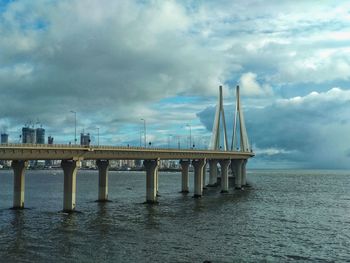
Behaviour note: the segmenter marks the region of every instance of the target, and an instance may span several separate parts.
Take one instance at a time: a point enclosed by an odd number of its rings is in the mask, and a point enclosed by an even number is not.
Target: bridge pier
[[[245,160],[247,159],[243,160],[241,168],[243,170],[241,171],[242,177],[242,186],[246,186],[247,185],[246,176],[246,168],[247,160]]]
[[[203,190],[203,168],[205,164],[206,160],[204,159],[197,159],[192,161],[192,165],[194,166],[194,198],[199,198],[202,196]]]
[[[156,173],[156,195],[157,197],[160,196],[159,193],[159,173],[160,161],[158,158]]]
[[[158,159],[154,159],[156,160],[144,160],[143,164],[146,170],[146,203],[148,203],[152,204],[157,203],[157,181],[158,163]]]
[[[78,168],[78,164],[76,160],[62,160],[61,162],[61,166],[63,170],[64,174],[64,192],[63,207],[63,211],[67,212],[71,212],[75,210],[76,206],[76,176]]]
[[[231,165],[232,173],[234,174],[235,178],[235,188],[237,189],[241,189],[242,187],[242,166],[243,160],[238,159],[234,159],[232,160],[231,161]]]
[[[203,184],[202,182],[203,189],[207,189],[206,186],[206,169],[207,163],[205,160],[204,164],[202,174],[203,172]]]
[[[22,209],[24,208],[24,204],[25,184],[25,171],[28,166],[28,161],[22,160],[13,160],[11,165],[13,169],[14,173],[14,182],[13,203],[13,208],[18,209]]]
[[[217,186],[217,164],[218,162],[219,161],[211,159],[213,160],[209,160],[209,182],[208,186],[210,187],[214,187]]]
[[[101,202],[108,201],[108,178],[109,164],[109,160],[97,160],[96,163],[99,173],[99,177],[98,196],[98,201]]]
[[[228,191],[229,182],[228,179],[228,169],[230,162],[230,160],[221,160],[219,161],[221,168],[221,193],[227,193]]]
[[[181,192],[184,193],[189,193],[189,170],[190,160],[180,160],[180,164],[182,169],[182,188]]]

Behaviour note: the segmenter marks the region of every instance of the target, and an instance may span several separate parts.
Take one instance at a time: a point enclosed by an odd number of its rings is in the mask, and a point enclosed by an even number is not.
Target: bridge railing
[[[130,146],[122,146],[100,145],[89,145],[83,146],[85,145],[65,144],[43,144],[23,143],[0,143],[0,148],[44,148],[42,149],[52,148],[71,149],[71,150],[75,149],[80,150],[84,149],[97,150],[126,150],[128,149],[133,150],[156,151],[165,151],[163,150],[176,151],[188,152],[199,151],[212,151],[214,150],[191,148],[192,149],[164,148],[156,147],[148,146],[150,147]],[[236,150],[231,152],[240,152],[242,151]]]
[[[0,143],[0,147],[17,148],[34,148],[32,147],[39,148],[68,148],[72,149],[75,148],[84,149],[88,148],[99,149],[103,150],[104,149],[125,149],[146,150],[177,150],[186,151],[186,150],[190,151],[197,150],[206,150],[204,149],[184,149],[172,148],[156,147],[148,146],[150,147],[130,146],[123,146],[101,145],[86,145],[64,144],[44,144],[24,143]]]

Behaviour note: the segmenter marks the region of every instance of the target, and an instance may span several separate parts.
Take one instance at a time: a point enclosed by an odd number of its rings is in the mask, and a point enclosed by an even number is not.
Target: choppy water
[[[225,195],[220,194],[218,189],[207,189],[202,199],[193,199],[191,194],[185,196],[179,193],[181,182],[180,173],[160,173],[160,205],[151,206],[143,204],[145,197],[145,177],[143,173],[127,172],[110,172],[109,181],[109,198],[114,202],[102,203],[94,202],[97,197],[97,171],[79,171],[77,182],[77,208],[80,213],[66,214],[58,212],[62,209],[63,195],[63,175],[61,171],[28,171],[26,177],[25,205],[28,209],[18,211],[9,209],[12,204],[12,173],[8,171],[0,171],[0,262],[202,262],[206,260],[214,262],[252,262],[263,261],[272,262],[305,261],[322,262],[350,262],[350,171],[249,171],[248,180],[253,187],[242,191],[232,191]]]

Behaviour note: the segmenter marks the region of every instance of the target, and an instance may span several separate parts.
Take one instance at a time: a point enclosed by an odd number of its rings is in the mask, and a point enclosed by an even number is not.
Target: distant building
[[[39,144],[45,144],[45,129],[43,128],[37,128],[36,131],[36,143]]]
[[[80,145],[87,146],[89,146],[91,141],[90,139],[90,135],[88,132],[87,134],[81,133],[80,140]]]
[[[7,144],[8,142],[8,134],[4,133],[2,133],[1,136],[1,144]]]
[[[36,128],[36,129],[26,126],[22,128],[22,143],[39,144],[45,144],[45,129],[41,128]],[[45,163],[45,161],[41,160],[32,160],[29,162],[29,166],[32,167],[43,167]]]
[[[137,159],[136,161],[135,159],[135,167],[139,168],[142,167],[142,160]]]
[[[23,127],[22,130],[22,143],[32,143],[41,144],[45,144],[45,129],[43,128],[36,128],[36,129],[28,127]]]
[[[1,144],[7,144],[8,142],[8,134],[4,133],[1,133]],[[0,160],[0,166],[1,166],[0,168],[7,167],[11,166],[10,165],[10,161],[8,161]]]
[[[119,169],[121,166],[121,160],[110,160],[109,164],[110,162],[110,168],[115,169]]]
[[[81,167],[87,169],[96,169],[96,164],[95,160],[82,160],[81,163]]]
[[[52,160],[45,160],[45,166],[47,167],[51,167],[54,163],[54,161]],[[51,145],[53,144],[54,140],[54,138],[52,136],[48,136],[48,144]]]
[[[54,140],[55,139],[51,136],[48,136],[48,144],[53,144]]]
[[[28,127],[23,127],[22,130],[22,143],[36,143],[36,130],[32,128]]]

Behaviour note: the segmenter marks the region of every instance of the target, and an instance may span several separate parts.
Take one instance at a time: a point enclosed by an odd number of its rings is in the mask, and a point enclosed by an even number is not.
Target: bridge
[[[99,146],[60,145],[46,144],[0,144],[0,160],[10,160],[14,175],[13,208],[24,209],[25,181],[25,171],[30,160],[60,160],[64,175],[63,204],[63,211],[70,212],[76,210],[76,178],[81,160],[95,160],[99,175],[98,196],[98,201],[108,201],[108,173],[110,160],[143,160],[144,169],[146,173],[146,203],[157,203],[159,168],[160,160],[180,160],[182,179],[181,190],[184,194],[189,192],[189,167],[192,163],[194,170],[194,197],[198,198],[203,195],[204,179],[207,163],[209,167],[209,186],[217,186],[218,178],[218,163],[220,167],[221,181],[220,185],[222,194],[228,192],[229,188],[228,171],[230,166],[235,177],[235,188],[240,189],[246,185],[246,164],[249,158],[255,156],[249,145],[239,98],[239,87],[237,86],[237,99],[231,150],[228,149],[225,119],[223,105],[222,89],[220,85],[220,91],[214,123],[211,143],[208,150],[188,149],[174,149],[133,147]],[[224,149],[220,149],[221,130],[223,130]],[[240,133],[236,134],[237,120],[240,128]],[[240,142],[237,148],[238,136]],[[219,123],[223,123],[222,128]]]

